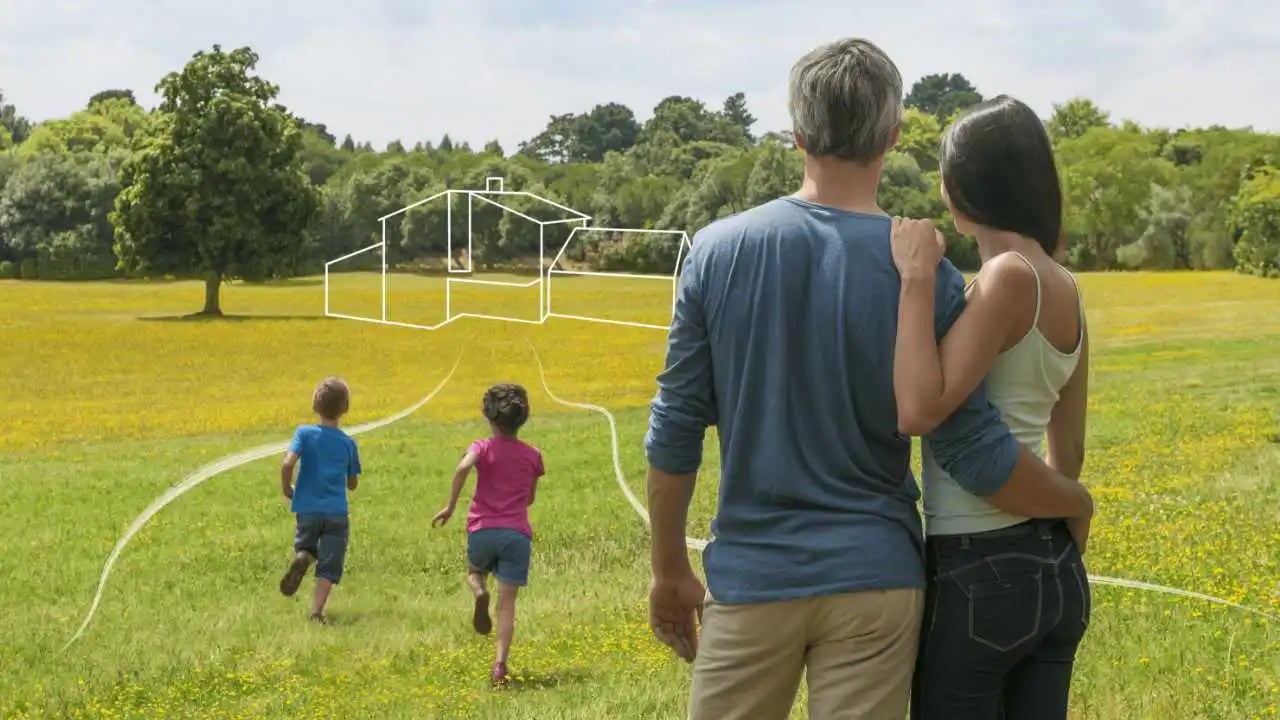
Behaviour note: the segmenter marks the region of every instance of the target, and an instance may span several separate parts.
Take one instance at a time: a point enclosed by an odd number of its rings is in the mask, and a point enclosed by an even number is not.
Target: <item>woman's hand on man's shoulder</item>
[[[945,242],[941,232],[937,230],[932,220],[924,219],[894,218],[892,222],[891,245],[893,261],[902,277],[927,277],[936,275],[937,269],[945,254]]]

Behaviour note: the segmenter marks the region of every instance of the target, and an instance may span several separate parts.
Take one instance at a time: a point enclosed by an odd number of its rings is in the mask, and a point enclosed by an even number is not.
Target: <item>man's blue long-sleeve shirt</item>
[[[766,602],[860,590],[924,586],[919,490],[910,468],[911,440],[898,434],[893,372],[900,280],[891,258],[889,217],[854,213],[784,197],[710,225],[696,235],[680,276],[665,369],[660,375],[644,445],[651,466],[675,475],[697,471],[707,426],[719,427],[721,466],[718,510],[704,558],[709,591],[716,600],[728,603]],[[981,387],[928,439],[939,462],[964,489],[984,496],[996,492],[1011,475],[1020,448]],[[935,324],[941,338],[964,309],[964,282],[958,270],[944,260],[938,274]]]

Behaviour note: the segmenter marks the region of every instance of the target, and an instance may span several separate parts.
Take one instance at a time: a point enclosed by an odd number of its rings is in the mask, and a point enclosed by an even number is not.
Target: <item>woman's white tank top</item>
[[[1034,266],[1025,256],[1017,255],[1031,268],[1036,280],[1036,310],[1031,328],[1016,344],[999,355],[986,378],[988,396],[1017,440],[1039,456],[1046,428],[1062,388],[1075,372],[1083,342],[1084,322],[1083,302],[1076,284],[1076,292],[1080,315],[1080,337],[1073,352],[1063,353],[1053,346],[1039,329],[1041,302],[1041,282]],[[964,490],[935,462],[927,440],[922,443],[924,511],[927,535],[945,535],[984,532],[1014,525],[1028,519],[1001,511],[981,498]]]

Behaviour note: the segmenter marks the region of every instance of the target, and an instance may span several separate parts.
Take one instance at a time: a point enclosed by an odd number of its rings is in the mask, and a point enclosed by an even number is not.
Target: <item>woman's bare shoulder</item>
[[[1016,252],[1008,251],[994,257],[984,263],[974,279],[974,286],[985,294],[1006,299],[1014,299],[1028,294],[1034,296],[1037,286],[1037,273],[1030,260]]]

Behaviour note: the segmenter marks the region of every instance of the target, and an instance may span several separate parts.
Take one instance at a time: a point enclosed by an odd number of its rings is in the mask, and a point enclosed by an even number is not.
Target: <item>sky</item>
[[[790,66],[812,47],[846,36],[866,37],[884,48],[897,64],[907,87],[925,73],[961,72],[986,96],[1004,93],[1024,100],[1045,116],[1069,97],[1087,96],[1118,120],[1171,128],[1217,124],[1280,132],[1280,95],[1273,79],[1280,64],[1280,5],[1269,0],[1238,0],[1226,11],[1213,0],[1081,0],[1071,3],[1041,0],[896,0],[892,3],[698,0],[190,0],[0,0],[0,89],[20,113],[36,121],[69,115],[102,88],[129,88],[147,108],[156,104],[155,84],[201,48],[250,46],[261,56],[257,72],[280,87],[280,101],[308,121],[323,123],[339,138],[348,133],[381,149],[390,140],[437,142],[444,133],[477,146],[497,138],[508,152],[544,128],[551,114],[586,111],[598,103],[619,102],[631,107],[642,122],[666,95],[693,96],[715,110],[734,92],[745,92],[757,133],[787,129],[786,84]]]

